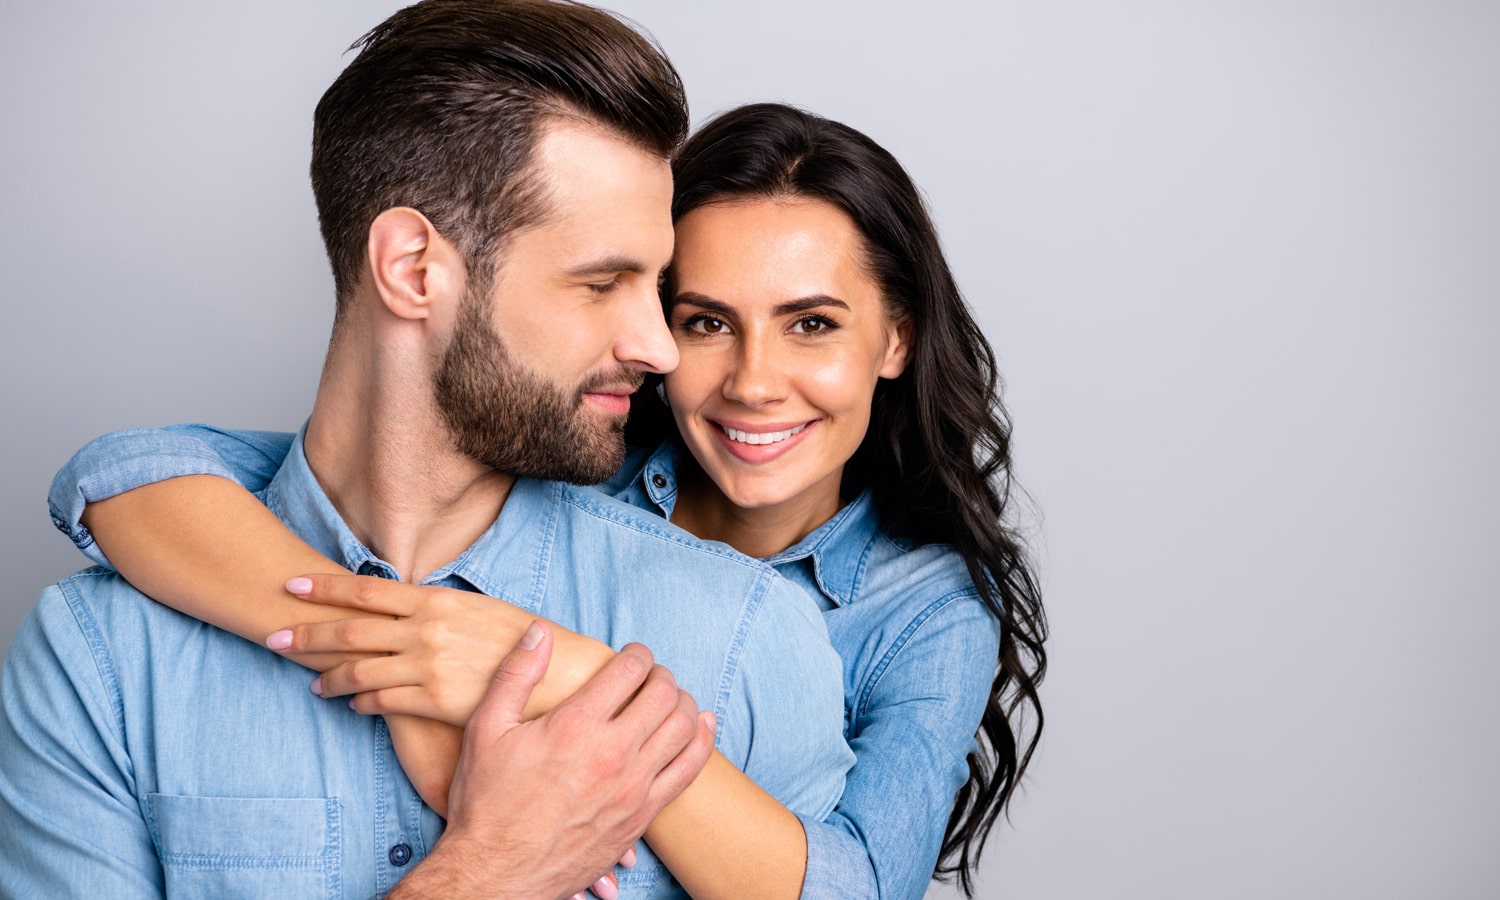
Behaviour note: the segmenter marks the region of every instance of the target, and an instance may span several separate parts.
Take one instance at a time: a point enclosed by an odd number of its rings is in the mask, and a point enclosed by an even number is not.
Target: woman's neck
[[[828,491],[809,491],[776,506],[750,508],[736,507],[697,466],[683,466],[679,472],[679,494],[670,519],[672,523],[702,539],[723,542],[748,556],[759,558],[771,557],[794,545],[831,518],[842,506],[835,482]]]

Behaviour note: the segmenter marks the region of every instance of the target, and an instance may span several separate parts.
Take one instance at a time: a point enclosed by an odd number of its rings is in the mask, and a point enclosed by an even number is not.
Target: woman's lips
[[[802,442],[818,420],[789,423],[777,423],[757,424],[710,420],[721,444],[730,454],[743,461],[753,463],[765,463],[780,456]]]

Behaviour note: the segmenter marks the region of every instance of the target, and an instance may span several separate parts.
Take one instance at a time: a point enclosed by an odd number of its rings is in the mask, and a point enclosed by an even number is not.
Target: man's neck
[[[304,451],[313,475],[353,534],[375,554],[393,566],[404,581],[416,582],[459,556],[492,525],[505,502],[515,480],[456,452],[426,390],[427,380],[408,370],[417,361],[397,359],[352,359],[353,353],[340,351],[337,341],[326,364],[304,441]],[[359,341],[344,341],[345,348]]]

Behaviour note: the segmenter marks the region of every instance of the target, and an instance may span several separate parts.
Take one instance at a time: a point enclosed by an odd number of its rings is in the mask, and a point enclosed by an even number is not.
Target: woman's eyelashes
[[[791,330],[795,333],[813,335],[832,331],[840,327],[838,323],[826,316],[820,315],[804,315],[795,320]]]
[[[679,330],[690,335],[707,336],[733,333],[734,328],[720,315],[699,312],[685,316],[676,326]],[[839,323],[826,315],[814,314],[801,314],[792,319],[787,326],[787,331],[792,334],[810,336],[829,333],[841,327]]]
[[[728,332],[729,328],[726,322],[721,318],[705,313],[698,313],[686,317],[679,325],[680,329],[691,334],[704,335],[714,335]]]

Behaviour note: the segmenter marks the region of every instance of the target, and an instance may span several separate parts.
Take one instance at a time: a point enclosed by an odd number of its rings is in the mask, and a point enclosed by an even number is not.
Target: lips
[[[791,428],[782,430],[757,432],[732,428],[722,424],[716,423],[729,439],[734,442],[752,445],[774,444],[784,441],[800,432],[806,427],[807,423],[802,423]]]
[[[634,392],[634,388],[616,387],[608,387],[584,392],[582,398],[591,401],[611,415],[623,415],[628,414],[630,405],[630,397]]]

